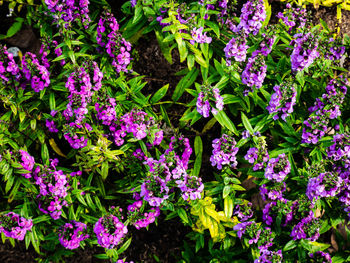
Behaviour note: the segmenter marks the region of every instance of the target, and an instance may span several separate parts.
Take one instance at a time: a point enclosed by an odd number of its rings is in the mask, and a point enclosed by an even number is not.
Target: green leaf
[[[295,240],[291,240],[284,246],[283,251],[283,252],[288,251],[295,248],[297,244],[296,244]]]
[[[106,161],[102,163],[101,174],[103,180],[105,180],[107,178],[108,174],[109,167],[108,162],[109,161]]]
[[[190,87],[193,84],[197,77],[199,73],[198,69],[194,68],[186,74],[179,82],[176,87],[172,96],[172,100],[175,101],[176,101],[181,97],[185,90],[186,89]]]
[[[248,130],[250,134],[254,134],[254,131],[249,121],[249,120],[243,112],[241,112],[241,117],[243,124],[246,129],[247,130]]]
[[[22,27],[23,21],[16,21],[18,22],[14,22],[10,28],[8,30],[6,36],[6,38],[9,38],[15,35]]]
[[[48,148],[45,142],[43,145],[42,143],[41,152],[41,156],[44,164],[48,165],[49,163],[49,153]]]
[[[203,151],[203,144],[200,136],[196,136],[195,138],[194,147],[196,156],[199,155],[201,155]]]
[[[169,84],[167,84],[165,85],[156,92],[153,96],[150,101],[151,103],[155,103],[162,99],[166,94],[169,87]]]
[[[228,117],[224,111],[217,111],[219,112],[215,115],[214,116],[215,118],[220,124],[228,129],[236,135],[238,135],[238,132],[235,126],[231,120]]]
[[[55,96],[53,92],[51,92],[49,96],[49,103],[50,109],[51,111],[56,109],[56,105]]]
[[[177,209],[177,212],[179,216],[182,220],[184,223],[188,224],[189,222],[186,211],[182,208],[178,208],[180,209]]]
[[[231,187],[228,185],[226,185],[223,190],[223,199],[225,199],[229,195],[231,191]]]

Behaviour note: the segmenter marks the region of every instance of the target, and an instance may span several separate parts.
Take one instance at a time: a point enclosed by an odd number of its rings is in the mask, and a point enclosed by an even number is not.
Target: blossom
[[[81,241],[82,241],[88,238],[89,236],[86,232],[87,228],[86,224],[72,220],[70,223],[67,223],[60,227],[58,234],[61,245],[68,249],[75,249],[79,247]]]
[[[4,233],[5,236],[11,238],[17,239],[19,240],[23,240],[26,234],[26,232],[31,230],[33,225],[33,223],[31,219],[27,219],[13,212],[9,212],[9,213],[2,215],[0,215],[0,233]]]
[[[267,105],[267,110],[268,110],[270,114],[275,113],[281,113],[281,117],[277,114],[273,116],[273,119],[276,120],[280,117],[285,121],[288,116],[293,112],[293,106],[295,105],[296,101],[297,92],[296,91],[295,85],[291,83],[286,83],[282,85],[277,85],[273,87],[274,92],[271,96],[271,98],[268,107]]]
[[[207,36],[206,33],[208,32],[203,33],[203,27],[199,27],[201,28],[193,28],[191,32],[191,37],[192,35],[193,40],[190,41],[191,44],[198,43],[206,43],[210,44],[212,40],[212,38]]]
[[[96,223],[94,227],[94,232],[96,235],[98,244],[103,247],[108,249],[112,249],[116,247],[122,240],[124,238],[128,231],[127,227],[115,216],[111,214],[109,214],[101,217]]]
[[[212,166],[216,166],[220,170],[222,169],[223,165],[230,165],[234,169],[237,165],[236,155],[239,149],[238,147],[234,147],[236,146],[236,142],[234,138],[229,136],[223,133],[222,137],[217,139],[213,140],[212,146],[213,148],[212,155],[210,159]]]
[[[291,167],[287,156],[283,153],[284,154],[280,154],[277,158],[271,158],[269,161],[265,170],[265,177],[269,180],[274,180],[277,182],[282,182],[285,178],[290,172],[291,171]]]
[[[267,66],[265,62],[264,55],[260,53],[259,52],[256,56],[252,56],[252,57],[248,59],[248,62],[241,76],[242,78],[242,83],[246,85],[251,88],[255,88],[258,89],[262,87],[264,80],[266,76]],[[252,91],[252,89],[244,92],[246,93],[250,91]]]
[[[263,0],[248,0],[243,6],[241,12],[239,25],[237,27],[237,31],[244,31],[247,35],[251,33],[254,35],[257,35],[259,31],[262,26],[262,22],[266,19],[266,12]]]
[[[226,63],[229,67],[231,64],[231,58],[234,57],[235,61],[242,62],[246,60],[246,56],[249,46],[247,45],[247,41],[245,35],[242,35],[242,34],[235,37],[231,37],[233,38],[227,43],[225,48],[224,49],[226,59]]]
[[[201,91],[198,95],[196,104],[197,108],[197,112],[206,118],[209,117],[210,109],[213,114],[217,113],[216,109],[218,110],[223,110],[224,105],[222,96],[220,96],[220,92],[218,88],[213,88],[210,86],[201,85]],[[215,108],[210,105],[209,101],[212,97],[215,101],[216,110]]]

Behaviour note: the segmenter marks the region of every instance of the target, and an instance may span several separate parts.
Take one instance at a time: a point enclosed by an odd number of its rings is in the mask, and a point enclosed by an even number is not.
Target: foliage
[[[349,212],[349,163],[350,153],[348,83],[342,61],[348,56],[349,41],[342,43],[322,20],[314,26],[306,10],[288,5],[283,12],[272,14],[268,1],[249,0],[240,9],[235,1],[202,0],[198,1],[133,0],[123,3],[124,17],[118,22],[106,1],[56,1],[46,0],[36,9],[27,8],[31,24],[40,32],[42,46],[39,54],[25,53],[20,57],[4,45],[0,45],[0,149],[1,199],[0,230],[3,241],[24,240],[26,247],[32,245],[38,254],[38,261],[57,262],[73,254],[66,251],[97,245],[106,249],[96,258],[123,261],[121,254],[133,243],[130,228],[146,228],[164,214],[169,219],[176,217],[192,229],[184,243],[181,262],[324,262],[347,262],[350,258],[347,243]],[[181,79],[174,88],[169,83],[157,90],[146,91],[147,83],[133,68],[136,54],[134,49],[146,34],[154,34],[165,58],[171,63],[182,63]],[[175,106],[182,115],[177,118],[170,115]],[[270,24],[270,18],[276,14],[278,23]],[[18,16],[15,21],[30,22]],[[175,61],[174,52],[179,53],[179,61]]]

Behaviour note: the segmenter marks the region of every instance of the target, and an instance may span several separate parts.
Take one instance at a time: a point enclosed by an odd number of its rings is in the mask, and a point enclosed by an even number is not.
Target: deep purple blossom
[[[236,146],[236,142],[234,138],[229,136],[225,134],[223,134],[221,138],[215,139],[213,141],[212,145],[213,149],[211,158],[210,159],[212,166],[216,166],[220,171],[222,169],[224,165],[228,165],[233,168],[236,168],[237,164],[236,155],[239,149],[238,147],[234,147]]]
[[[201,91],[198,95],[197,101],[196,104],[198,113],[202,115],[202,116],[206,118],[209,117],[210,111],[215,115],[217,112],[217,110],[223,110],[224,102],[223,104],[223,99],[218,88],[214,88],[210,86],[201,85]],[[213,99],[215,102],[215,108],[210,105],[210,99]]]
[[[96,235],[98,244],[103,247],[108,249],[112,249],[116,247],[117,245],[121,243],[122,239],[124,238],[128,231],[127,227],[119,220],[119,218],[111,214],[107,214],[109,215],[105,215],[99,219],[96,223],[94,227],[94,232]]]
[[[242,78],[242,83],[246,85],[252,89],[245,90],[245,95],[247,95],[249,91],[253,91],[253,89],[258,89],[262,87],[265,77],[266,77],[267,65],[266,66],[264,55],[260,53],[259,53],[255,56],[253,56],[248,59],[248,62],[241,76]]]
[[[277,182],[282,182],[285,178],[290,172],[291,171],[291,167],[287,156],[283,153],[284,154],[280,154],[277,158],[271,158],[269,161],[265,170],[265,177],[269,180],[273,180]]]
[[[90,236],[85,232],[87,232],[87,228],[86,224],[72,220],[70,223],[67,223],[60,227],[59,231],[58,232],[59,240],[62,246],[63,246],[67,249],[75,249],[79,247],[80,246],[80,242],[88,238]]]
[[[31,219],[27,219],[13,212],[9,212],[9,213],[2,215],[0,215],[0,233],[2,233],[7,237],[16,239],[21,240],[23,240],[26,234],[26,232],[31,230],[33,225],[33,223]]]
[[[257,35],[259,31],[262,26],[262,22],[266,19],[266,12],[263,0],[248,0],[243,6],[241,10],[240,21],[239,25],[237,27],[237,32],[242,30],[247,35],[251,33],[254,35]]]
[[[235,37],[234,37],[229,41],[224,49],[226,60],[226,65],[229,66],[231,65],[231,58],[233,57],[236,61],[241,62],[245,61],[246,59],[247,49],[248,51],[249,46],[247,45],[247,41],[245,35],[239,35]]]

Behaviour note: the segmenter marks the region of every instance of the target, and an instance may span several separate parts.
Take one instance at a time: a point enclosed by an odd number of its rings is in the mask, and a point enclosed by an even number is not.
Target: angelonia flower
[[[303,29],[307,23],[308,19],[308,17],[307,10],[303,8],[298,7],[296,8],[292,7],[289,3],[286,6],[286,10],[285,8],[283,12],[284,13],[280,12],[277,14],[277,18],[280,18],[288,29],[288,32],[291,33],[292,29]]]
[[[87,225],[83,223],[72,220],[70,223],[67,223],[60,227],[58,231],[58,235],[61,245],[67,249],[75,249],[79,247],[80,246],[80,242],[88,238],[90,236],[86,233],[87,231]]]
[[[248,0],[243,6],[241,10],[240,21],[240,22],[237,27],[237,32],[242,30],[248,36],[251,32],[253,35],[257,35],[259,31],[262,26],[262,22],[266,19],[266,12],[263,0]]]
[[[283,259],[282,252],[281,250],[275,251],[271,251],[267,249],[265,249],[260,252],[260,255],[258,259],[254,260],[254,263],[282,263]]]
[[[338,134],[338,133],[333,136],[333,141],[334,143],[327,148],[327,158],[332,160],[335,161],[341,161],[345,169],[350,167],[350,134]]]
[[[29,52],[27,52],[24,56],[22,60],[22,69],[23,75],[26,80],[30,84],[32,88],[35,92],[39,92],[50,85],[50,73],[46,67],[40,64],[40,63],[36,55]]]
[[[285,178],[290,172],[291,171],[291,167],[287,156],[283,153],[284,154],[280,154],[277,158],[271,158],[269,161],[265,170],[265,178],[269,180],[273,180],[277,182],[282,182]]]
[[[19,67],[15,61],[13,57],[13,54],[8,52],[6,46],[4,46],[0,45],[0,54],[2,54],[0,57],[0,78],[1,82],[5,85],[11,83],[12,80],[19,82],[22,76],[21,71]],[[12,85],[16,85],[16,83],[12,83]]]
[[[131,44],[123,38],[119,30],[119,25],[113,14],[112,14],[105,10],[98,23],[96,41],[97,39],[97,44],[104,48],[107,53],[112,59],[112,65],[115,69],[117,73],[124,72],[128,72],[127,68],[131,61],[130,53],[131,49]]]
[[[220,94],[220,92],[218,88],[214,88],[210,86],[204,85],[203,86],[202,84],[200,93],[198,95],[196,104],[198,113],[202,115],[202,116],[206,118],[209,117],[210,111],[214,114],[216,114],[218,109],[219,110],[223,110],[224,102],[223,104],[223,99]],[[214,99],[216,109],[210,105],[210,99]]]
[[[130,0],[131,6],[134,7],[137,5],[137,0]]]
[[[9,212],[9,213],[2,215],[0,215],[0,233],[2,233],[7,237],[16,239],[21,240],[23,240],[26,234],[26,232],[31,230],[33,225],[33,223],[31,219],[27,219],[13,212]]]
[[[233,227],[233,230],[237,231],[237,235],[241,240],[243,235],[245,235],[249,241],[248,240],[249,245],[256,244],[260,250],[264,250],[273,245],[273,241],[275,237],[275,233],[271,231],[271,229],[267,227],[264,228],[259,224],[254,221],[249,221],[245,222],[239,223]]]
[[[228,135],[224,134],[220,138],[214,139],[212,143],[213,150],[210,159],[212,166],[216,167],[220,170],[224,167],[222,166],[228,165],[233,168],[237,168],[236,167],[238,163],[237,162],[236,155],[239,149],[238,147],[235,147],[237,143],[236,142],[234,138]]]
[[[306,239],[312,241],[316,241],[319,237],[320,236],[319,232],[321,224],[320,220],[317,218],[315,218],[312,211],[310,211],[308,216],[304,218],[296,225],[293,228],[290,235],[293,239],[293,240]]]
[[[143,111],[135,108],[130,111],[119,118],[116,122],[114,121],[115,111],[115,99],[109,99],[109,106],[105,100],[95,105],[95,109],[99,112],[101,111],[101,113],[98,113],[98,118],[104,121],[104,124],[108,125],[110,123],[109,129],[113,137],[113,139],[116,145],[119,146],[123,145],[125,140],[124,139],[127,135],[131,133],[136,140],[141,140],[147,137],[150,141],[152,145],[159,145],[163,139],[163,131],[159,127],[154,118]],[[99,105],[104,105],[103,108]]]
[[[31,178],[31,173],[34,167],[35,162],[34,157],[33,157],[27,152],[23,150],[19,150],[19,154],[21,155],[21,162],[18,162],[22,167],[24,169],[30,172],[22,175],[23,176],[28,179]]]
[[[146,212],[142,213],[140,212],[143,202],[142,200],[137,200],[132,204],[127,207],[128,213],[128,218],[135,227],[136,229],[145,228],[149,225],[154,222],[156,218],[160,215],[160,211],[159,207],[153,207]]]
[[[258,154],[259,150],[257,148],[253,147],[251,148],[247,151],[247,153],[244,157],[244,159],[248,161],[248,162],[252,164],[257,161],[258,157]]]
[[[39,193],[36,198],[39,203],[39,210],[44,213],[49,215],[55,220],[59,219],[62,213],[62,208],[68,205],[66,198],[69,192],[69,183],[70,177],[64,174],[62,170],[57,170],[56,167],[58,163],[58,159],[50,159],[50,166],[45,166],[41,169],[38,165],[32,173],[35,185],[39,186]],[[81,171],[76,172],[70,176],[81,175]]]
[[[345,48],[339,40],[334,40],[334,38],[330,38],[323,46],[326,48],[324,56],[326,59],[333,60],[340,60],[342,56],[343,56],[345,52]]]
[[[117,245],[121,243],[122,239],[124,238],[128,231],[127,227],[120,221],[118,217],[113,215],[114,214],[108,214],[103,216],[102,216],[96,223],[94,227],[94,232],[96,235],[98,244],[103,247],[108,249],[112,249],[116,247]]]
[[[233,215],[236,215],[238,218],[240,222],[244,222],[251,218],[253,216],[252,203],[247,201],[245,201],[245,202],[241,204],[237,204],[235,207],[233,211]]]
[[[242,78],[242,83],[246,85],[252,89],[247,89],[244,93],[244,95],[246,95],[251,91],[252,93],[253,89],[258,89],[262,87],[264,80],[266,76],[267,67],[263,53],[259,53],[255,55],[257,56],[253,56],[248,59],[248,62],[241,76]]]
[[[159,173],[158,169],[166,169],[166,167],[162,166],[164,167],[159,167],[156,172],[153,173],[145,179],[141,185],[141,189],[140,196],[152,206],[159,207],[169,196],[169,187],[167,186],[167,182],[171,179],[167,180],[166,181],[167,177],[164,179],[156,175],[156,173]]]
[[[125,261],[125,259],[119,259],[115,262],[118,263],[128,263],[128,262]],[[134,261],[130,261],[129,263],[135,263],[134,262]],[[131,1],[132,1],[133,0],[131,0]]]
[[[293,36],[295,39],[289,44],[294,46],[293,51],[290,58],[291,62],[291,67],[293,72],[298,72],[303,70],[309,67],[319,55],[318,48],[318,38],[310,32],[305,34],[299,33]]]
[[[285,182],[279,183],[274,182],[271,186],[266,186],[268,185],[264,184],[259,188],[261,196],[264,201],[271,201],[284,200],[283,195],[286,189],[286,185]]]
[[[203,27],[199,27],[199,28],[194,27],[191,31],[191,35],[193,39],[194,40],[190,40],[190,42],[192,45],[196,43],[206,43],[210,44],[212,40],[212,38],[207,36],[207,32],[204,32],[203,34]]]
[[[332,79],[326,88],[326,93],[323,94],[321,98],[317,98],[314,106],[309,108],[310,115],[308,119],[304,121],[304,126],[302,134],[302,143],[315,144],[325,135],[328,128],[328,125],[331,119],[335,119],[341,115],[340,108],[344,100],[347,89],[347,80],[344,76],[340,76],[336,79]]]
[[[98,100],[99,101],[95,103],[95,109],[97,113],[96,115],[97,119],[101,121],[102,123],[103,124],[109,126],[116,121],[117,121],[116,110],[116,99],[108,96],[107,98],[103,98],[99,97]]]
[[[248,48],[246,36],[243,34],[237,34],[237,36],[233,37],[232,38],[226,45],[224,49],[226,60],[226,65],[229,66],[232,64],[231,58],[233,57],[237,62],[242,62],[246,60],[246,56]]]
[[[314,253],[310,253],[309,256],[312,259],[311,262],[317,262],[328,263],[332,263],[332,260],[330,254],[327,253],[322,251],[318,251]]]
[[[89,26],[89,22],[91,21],[89,15],[89,0],[63,0],[59,1],[55,0],[45,0],[45,4],[46,4],[54,19],[54,23],[58,24],[62,21],[64,21],[64,27],[66,28],[73,22],[80,21],[86,30]]]
[[[62,116],[65,118],[66,122],[64,125],[63,131],[65,139],[70,143],[71,147],[76,149],[83,148],[87,145],[86,131],[92,130],[90,124],[86,122],[86,116],[88,113],[88,105],[91,103],[93,95],[101,88],[103,74],[98,67],[97,63],[93,61],[94,62],[84,62],[82,66],[75,69],[69,76],[65,86],[69,90],[68,103],[65,110],[62,112]],[[83,134],[80,136],[77,134]]]
[[[341,177],[335,172],[327,172],[319,174],[317,177],[310,178],[308,182],[306,193],[307,197],[312,201],[315,197],[316,200],[321,197],[333,197],[337,195],[340,191],[343,181]]]
[[[274,92],[271,96],[269,104],[266,109],[268,110],[270,114],[278,113],[272,116],[274,120],[276,120],[280,117],[285,121],[288,116],[293,112],[293,107],[296,103],[296,98],[297,94],[296,89],[294,84],[290,82],[285,82],[280,85],[277,85],[273,87]],[[279,116],[278,112],[279,114],[280,112],[281,116]]]

